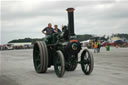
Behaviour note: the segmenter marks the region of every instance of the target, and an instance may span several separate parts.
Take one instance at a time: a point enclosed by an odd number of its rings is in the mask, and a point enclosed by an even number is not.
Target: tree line
[[[29,42],[34,43],[36,41],[42,41],[42,38],[33,38],[35,39],[29,38],[25,38],[23,39],[15,39],[8,42],[9,43],[20,43]],[[80,41],[82,41],[90,39],[94,37],[94,35],[88,34],[84,34],[82,35],[77,35],[77,39]],[[111,37],[117,37],[124,38],[128,39],[128,34],[122,34],[124,33],[120,34],[112,34]],[[105,34],[102,38],[101,36],[101,39],[108,40],[105,38]]]
[[[119,34],[112,34],[112,37],[117,37],[124,38],[128,39],[128,34],[121,33],[123,34],[117,33]]]

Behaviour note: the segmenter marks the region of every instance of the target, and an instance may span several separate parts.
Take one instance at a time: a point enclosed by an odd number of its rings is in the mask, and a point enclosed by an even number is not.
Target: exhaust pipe
[[[68,16],[68,25],[69,37],[70,37],[75,35],[74,30],[74,16],[73,11],[74,13],[74,8],[67,8]]]

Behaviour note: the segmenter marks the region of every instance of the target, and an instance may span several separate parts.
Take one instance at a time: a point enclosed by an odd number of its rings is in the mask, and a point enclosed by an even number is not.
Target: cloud
[[[128,28],[127,30],[128,24],[128,3],[127,1],[113,0],[88,0],[84,1],[82,0],[76,1],[78,0],[55,1],[57,0],[53,1],[29,1],[22,0],[18,1],[2,1],[1,6],[1,18],[2,28],[1,32],[2,38],[2,43],[6,43],[10,40],[19,38],[30,37],[40,37],[40,38],[44,36],[41,32],[42,29],[47,26],[47,25],[50,21],[54,26],[54,24],[58,24],[60,29],[61,28],[62,24],[67,24],[68,22],[67,14],[66,9],[69,7],[74,7],[75,9],[74,15],[75,25],[75,33],[78,34],[87,34],[85,33],[92,34],[102,35],[106,34],[109,35],[113,33],[117,33],[119,32],[124,33],[128,33]]]

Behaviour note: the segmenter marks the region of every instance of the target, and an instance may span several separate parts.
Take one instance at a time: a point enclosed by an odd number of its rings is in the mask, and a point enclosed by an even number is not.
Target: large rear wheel
[[[94,63],[93,55],[92,54],[89,50],[85,49],[82,53],[81,58],[81,67],[83,72],[87,75],[88,75],[93,71]]]
[[[48,63],[48,52],[47,47],[45,43],[45,42],[38,41],[34,44],[33,51],[33,59],[34,67],[37,73],[45,73],[47,71]]]
[[[57,50],[54,58],[54,68],[55,72],[58,77],[62,77],[64,75],[65,69],[65,63],[64,56],[62,52],[63,51],[58,50],[58,52]]]

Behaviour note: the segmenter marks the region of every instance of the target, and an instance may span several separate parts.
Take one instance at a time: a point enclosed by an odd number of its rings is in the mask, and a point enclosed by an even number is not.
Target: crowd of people
[[[93,49],[94,49],[94,53],[99,53],[100,51],[101,45],[100,40],[94,40],[96,41],[91,40],[88,44],[92,50]]]

